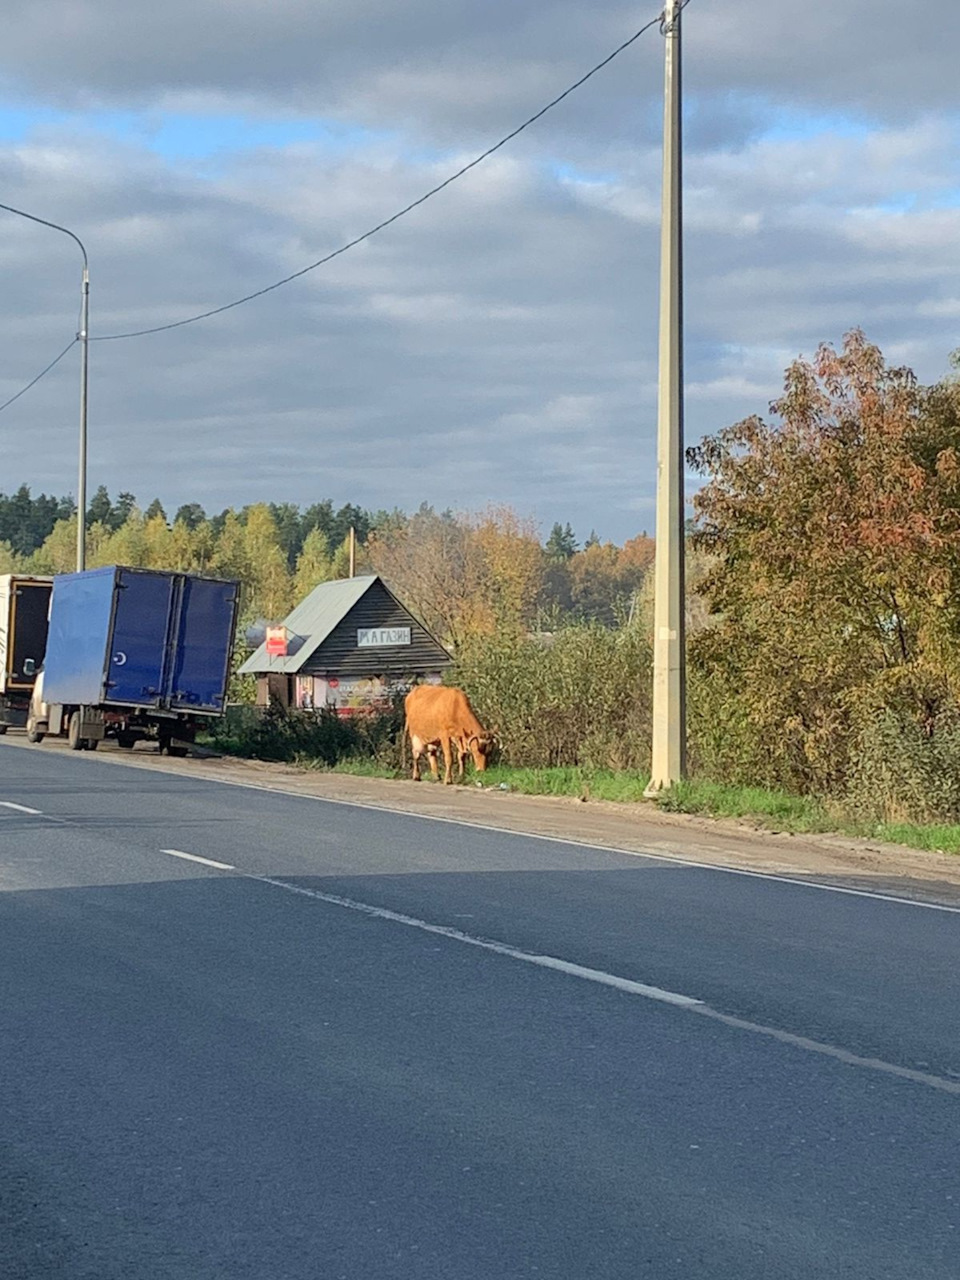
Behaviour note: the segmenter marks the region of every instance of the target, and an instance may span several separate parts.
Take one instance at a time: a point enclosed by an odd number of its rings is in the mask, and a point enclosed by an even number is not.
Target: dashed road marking
[[[206,858],[183,851],[172,849],[161,849],[162,853],[181,859],[201,864],[218,870],[231,871],[237,870],[232,865]]]

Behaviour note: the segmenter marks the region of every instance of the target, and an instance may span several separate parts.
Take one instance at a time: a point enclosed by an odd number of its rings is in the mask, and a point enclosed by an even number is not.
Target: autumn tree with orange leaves
[[[439,513],[424,504],[410,519],[372,534],[367,548],[370,564],[443,642],[458,650],[470,637],[521,632],[532,624],[541,585],[543,557],[535,525],[505,507],[491,507],[474,514]]]
[[[692,642],[693,716],[701,757],[716,773],[805,789],[837,792],[855,761],[858,736],[873,715],[890,710],[928,740],[954,715],[960,680],[960,389],[948,382],[923,388],[908,369],[887,366],[879,349],[853,330],[838,351],[822,345],[813,361],[797,360],[787,369],[783,395],[771,406],[772,422],[753,416],[710,437],[688,452],[688,460],[707,481],[696,499],[696,545],[713,558],[702,587],[715,622]]]

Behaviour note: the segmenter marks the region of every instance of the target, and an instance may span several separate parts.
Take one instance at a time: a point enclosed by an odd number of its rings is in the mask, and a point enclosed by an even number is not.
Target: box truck
[[[239,583],[181,573],[112,566],[53,578],[45,663],[36,683],[27,720],[27,738],[37,743],[47,735],[66,735],[71,748],[93,750],[107,735],[129,750],[139,739],[155,739],[164,754],[185,755],[199,728],[224,714],[239,600]]]
[[[6,574],[0,576],[0,734],[4,734],[10,726],[22,727],[25,723],[37,673],[41,667],[45,652],[52,581],[50,577]]]

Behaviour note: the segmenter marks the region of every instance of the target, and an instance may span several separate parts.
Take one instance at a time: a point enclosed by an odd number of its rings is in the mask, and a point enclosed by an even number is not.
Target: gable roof
[[[291,634],[288,654],[284,657],[267,654],[265,641],[239,669],[239,674],[296,674],[317,649],[378,579],[378,575],[366,575],[347,579],[341,579],[319,584],[284,620],[283,624]]]

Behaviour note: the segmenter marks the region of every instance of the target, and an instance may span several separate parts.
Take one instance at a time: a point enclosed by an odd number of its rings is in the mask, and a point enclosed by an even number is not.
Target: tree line
[[[236,577],[243,583],[244,621],[279,620],[317,584],[348,573],[347,536],[353,528],[358,544],[358,572],[379,572],[445,643],[455,647],[473,634],[501,630],[548,629],[579,618],[612,627],[630,615],[653,557],[653,541],[643,533],[623,546],[602,542],[593,531],[581,547],[570,525],[555,524],[542,544],[535,526],[505,507],[477,513],[438,511],[426,504],[411,514],[396,510],[369,511],[349,502],[336,507],[330,498],[308,505],[264,503],[208,514],[198,502],[181,505],[170,518],[159,498],[142,508],[132,493],[122,492],[113,497],[100,485],[87,509],[87,566],[119,563],[136,567],[168,568]],[[13,495],[0,494],[0,571],[70,572],[75,564],[76,510],[70,498],[34,497],[24,484]]]
[[[302,508],[294,504],[268,504],[278,530],[278,538],[292,568],[307,536],[314,529],[320,529],[331,545],[338,546],[353,526],[362,542],[375,523],[389,521],[393,515],[385,512],[373,514],[349,503],[335,510],[333,502],[328,499]],[[28,556],[40,549],[58,522],[71,519],[76,513],[76,504],[72,497],[33,496],[28,485],[22,484],[12,495],[0,493],[0,542],[8,551],[20,556]],[[208,517],[201,504],[194,502],[181,505],[170,520],[160,498],[155,498],[143,509],[134,494],[122,491],[113,500],[106,486],[100,485],[87,507],[86,522],[88,526],[99,526],[110,532],[117,532],[132,516],[150,521],[158,517],[169,525],[181,524],[192,531],[207,523],[216,537],[222,530],[231,512],[230,507]]]

